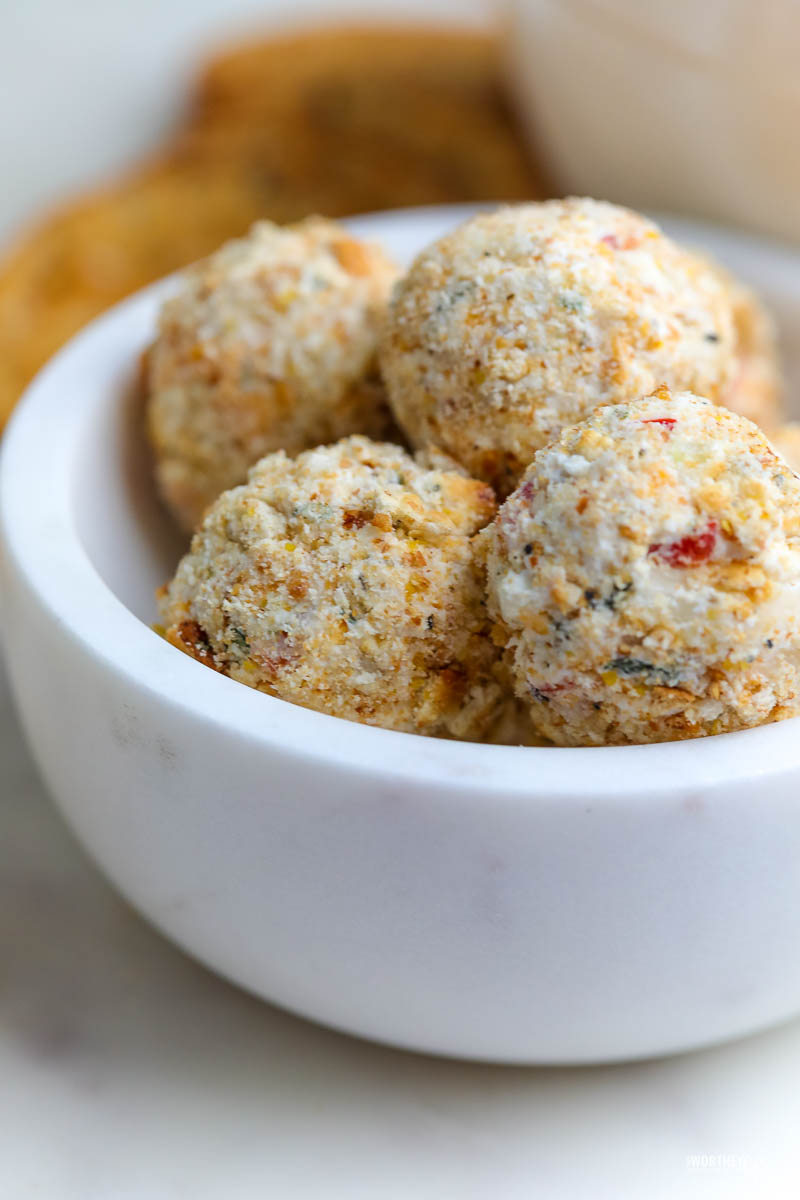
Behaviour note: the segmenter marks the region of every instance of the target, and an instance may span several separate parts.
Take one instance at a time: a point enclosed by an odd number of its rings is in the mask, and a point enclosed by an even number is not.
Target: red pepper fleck
[[[571,690],[574,686],[574,682],[571,678],[557,683],[533,685],[529,688],[534,699],[542,703],[549,703],[551,697],[563,691]]]
[[[651,423],[662,425],[671,431],[676,426],[676,418],[662,417],[659,418],[644,419],[642,423],[648,424]]]
[[[620,249],[625,250],[636,249],[641,243],[641,239],[635,234],[629,233],[622,240],[616,234],[606,234],[600,239],[602,243],[614,250]]]
[[[518,495],[521,500],[529,500],[533,498],[535,491],[535,487],[532,481],[527,481],[519,487]]]
[[[715,549],[718,531],[717,521],[710,521],[705,528],[695,534],[689,534],[671,543],[654,543],[649,548],[647,554],[657,556],[672,567],[684,567],[697,565],[709,560]]]
[[[280,631],[263,643],[253,649],[252,658],[273,678],[280,678],[282,668],[291,667],[296,661],[299,655],[299,650],[284,631]]]

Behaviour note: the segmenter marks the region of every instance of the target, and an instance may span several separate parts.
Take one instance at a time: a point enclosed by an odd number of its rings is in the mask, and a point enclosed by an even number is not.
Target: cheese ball
[[[354,437],[289,458],[282,451],[266,457],[251,470],[248,483],[223,494],[209,510],[175,576],[159,598],[166,639],[188,654],[241,682],[282,699],[346,719],[408,732],[477,739],[497,721],[506,696],[496,676],[499,651],[490,638],[481,561],[475,554],[474,536],[492,517],[496,507],[490,487],[467,477],[457,467],[428,469],[396,446]]]
[[[664,382],[720,400],[733,374],[735,338],[732,304],[726,287],[710,265],[675,245],[654,224],[625,209],[587,199],[568,199],[505,208],[474,218],[421,253],[395,289],[380,354],[381,367],[395,417],[414,447],[434,442],[503,495],[510,492],[537,449],[549,443],[565,427],[587,416],[596,405],[634,399]]]
[[[558,744],[575,746],[670,741],[745,728],[800,713],[800,482],[752,423],[704,399],[663,389],[633,403],[600,408],[535,456],[520,486],[504,504],[486,535],[490,611],[497,622],[496,639],[504,644],[518,695],[528,702],[536,729]]]
[[[717,266],[717,272],[728,291],[732,306],[736,341],[733,374],[721,397],[721,402],[733,411],[751,420],[770,435],[782,422],[782,380],[777,347],[777,338],[772,318],[754,292]]]
[[[166,503],[182,527],[192,529],[207,505],[225,489],[244,481],[250,466],[267,453],[280,448],[293,452],[356,432],[384,437],[391,427],[376,364],[377,337],[396,270],[379,247],[355,240],[344,228],[314,216],[294,226],[280,227],[267,221],[256,224],[247,237],[230,242],[185,273],[180,292],[163,305],[157,338],[147,356],[148,430],[155,457],[157,481]]]

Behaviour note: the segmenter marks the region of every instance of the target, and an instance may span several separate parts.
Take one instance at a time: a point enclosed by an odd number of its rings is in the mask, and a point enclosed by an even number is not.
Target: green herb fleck
[[[624,584],[613,583],[611,593],[603,599],[603,604],[610,610],[615,612],[618,601],[626,594],[630,591],[633,585],[630,580]]]
[[[674,686],[680,678],[680,672],[673,667],[660,667],[647,661],[628,657],[619,657],[610,661],[603,669],[614,671],[618,674],[626,677],[644,675],[650,683],[657,683],[668,686]]]
[[[232,642],[246,655],[250,655],[250,646],[247,638],[243,630],[235,626],[232,630]]]
[[[581,297],[573,294],[564,293],[559,298],[559,302],[562,308],[571,313],[581,313],[584,309],[584,303]]]
[[[605,670],[613,670],[620,674],[628,676],[643,673],[649,673],[660,670],[652,664],[643,660],[624,657],[612,659],[606,666]]]

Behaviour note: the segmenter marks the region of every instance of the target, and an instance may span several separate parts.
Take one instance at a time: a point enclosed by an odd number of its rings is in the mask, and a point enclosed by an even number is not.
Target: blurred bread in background
[[[225,52],[207,66],[198,82],[187,125],[153,159],[102,190],[51,214],[8,250],[0,262],[0,426],[31,376],[67,338],[103,309],[147,283],[205,255],[264,216],[285,223],[315,212],[331,216],[425,203],[534,199],[544,194],[542,179],[506,106],[499,49],[494,37],[482,33],[383,28],[309,32],[253,43]]]

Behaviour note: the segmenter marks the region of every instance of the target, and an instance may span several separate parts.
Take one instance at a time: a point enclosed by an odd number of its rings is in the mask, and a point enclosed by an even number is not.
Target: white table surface
[[[500,1200],[504,1198],[673,1200],[677,1197],[797,1197],[800,1193],[800,1022],[732,1046],[671,1060],[611,1068],[544,1070],[468,1066],[388,1051],[326,1032],[255,1001],[204,971],[152,932],[116,896],[82,854],[45,797],[16,725],[0,666],[0,1197],[4,1200],[237,1200],[243,1198],[353,1200]],[[10,98],[0,114],[0,238],[57,196],[115,168],[151,143],[178,112],[182,86],[200,51],[223,29],[237,31],[266,16],[274,23],[298,15],[298,5],[239,0],[138,0],[136,5],[83,0],[9,0],[0,6],[0,77]],[[454,3],[421,1],[401,11],[454,14]],[[316,0],[301,11],[338,12],[337,0]],[[457,5],[458,13],[479,19],[484,6],[478,0]]]
[[[78,848],[42,790],[12,712],[5,682],[0,675],[0,1196],[5,1200],[318,1200],[562,1200],[675,1200],[679,1197],[781,1200],[800,1195],[800,1086],[800,1022],[729,1046],[679,1058],[607,1068],[528,1069],[461,1064],[387,1050],[318,1028],[254,1000],[199,967],[153,932],[115,895]]]

